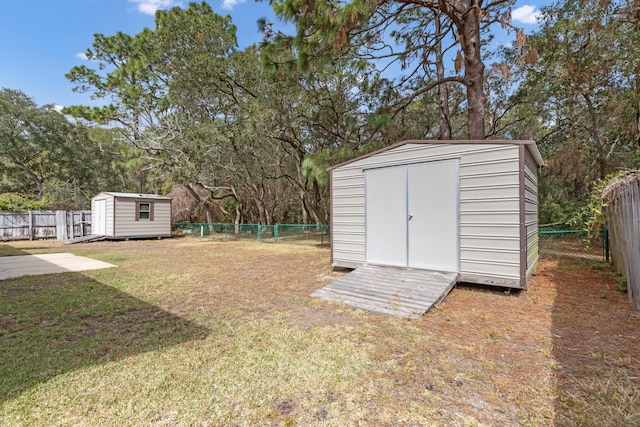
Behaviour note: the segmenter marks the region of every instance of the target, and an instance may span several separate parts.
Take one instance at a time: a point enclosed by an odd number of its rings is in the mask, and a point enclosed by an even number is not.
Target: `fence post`
[[[66,215],[67,217],[67,225],[68,229],[67,236],[72,239],[75,238],[75,227],[73,211],[67,211]]]
[[[57,210],[55,213],[55,222],[56,236],[58,240],[65,240],[67,237],[67,227],[66,220],[67,218],[66,211],[61,210]]]
[[[34,236],[33,217],[33,211],[29,210],[28,213],[29,233],[29,240],[33,240]]]
[[[202,224],[200,224],[200,236],[203,237],[204,235],[204,225]]]
[[[258,229],[257,231],[258,241],[261,242],[261,236],[262,230],[261,225],[262,224],[258,223]]]
[[[274,226],[274,243],[277,243],[278,237],[278,224],[277,222]]]

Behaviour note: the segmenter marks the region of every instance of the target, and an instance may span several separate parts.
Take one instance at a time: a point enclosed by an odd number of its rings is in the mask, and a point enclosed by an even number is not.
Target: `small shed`
[[[91,206],[92,228],[92,235],[100,235],[115,239],[138,238],[171,237],[171,198],[163,196],[151,194],[125,193],[115,192],[101,192],[92,198]]]
[[[534,141],[487,140],[445,141],[406,140],[330,168],[331,182],[331,261],[335,267],[357,268],[365,264],[413,268],[458,273],[458,281],[525,289],[538,261],[538,170],[544,163]]]

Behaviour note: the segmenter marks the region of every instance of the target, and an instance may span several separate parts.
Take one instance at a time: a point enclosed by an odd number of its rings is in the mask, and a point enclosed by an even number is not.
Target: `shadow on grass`
[[[180,344],[187,341],[204,338],[209,333],[206,329],[111,287],[77,273],[40,275],[0,281],[0,404],[17,397],[30,388],[63,373],[109,362],[146,352]]]
[[[29,253],[19,248],[17,248],[9,244],[4,243],[0,243],[0,257],[6,256],[10,256],[29,255]],[[41,249],[39,248],[34,248],[37,249]]]
[[[546,277],[554,283],[556,294],[552,309],[552,356],[555,363],[556,393],[554,426],[640,426],[640,342],[637,338],[637,326],[640,322],[640,313],[636,312],[624,293],[616,289],[616,281],[603,265],[584,261],[562,260],[556,269]]]

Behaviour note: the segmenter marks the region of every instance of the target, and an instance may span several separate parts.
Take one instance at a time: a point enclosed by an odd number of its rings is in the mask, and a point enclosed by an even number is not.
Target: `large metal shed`
[[[118,192],[101,192],[92,198],[91,206],[92,220],[92,234],[114,239],[167,237],[171,237],[171,198],[164,196],[152,194],[124,193]]]
[[[538,170],[543,161],[534,141],[485,140],[481,141],[438,141],[406,140],[335,166],[331,168],[331,257],[333,266],[355,268],[365,265],[393,266],[458,273],[458,281],[524,289],[538,262]]]

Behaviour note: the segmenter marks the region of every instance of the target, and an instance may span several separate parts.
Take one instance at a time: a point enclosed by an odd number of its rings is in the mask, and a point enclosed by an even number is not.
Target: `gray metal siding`
[[[535,271],[539,256],[538,247],[539,238],[538,233],[538,167],[530,151],[526,148],[525,153],[525,220],[527,244],[526,243],[527,253],[527,263],[526,274],[527,280]]]
[[[107,198],[106,211],[106,235],[112,237],[116,236],[115,235],[115,201],[113,197]]]
[[[115,198],[115,215],[116,227],[114,237],[118,238],[135,237],[145,237],[168,236],[171,234],[171,212],[170,208],[171,204],[169,200],[155,200],[124,198]],[[136,202],[141,201],[154,203],[153,221],[146,219],[142,219],[136,222]]]
[[[365,202],[364,169],[436,160],[460,158],[460,231],[461,273],[470,276],[481,276],[501,279],[506,283],[519,282],[519,147],[515,144],[413,144],[409,143],[345,165],[332,170],[333,259],[334,265],[343,266],[359,265],[365,262]]]

